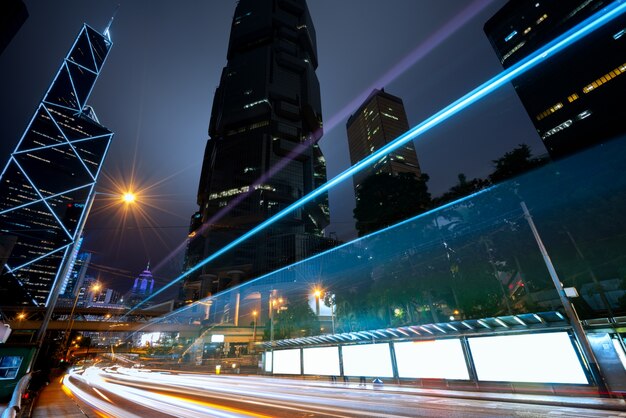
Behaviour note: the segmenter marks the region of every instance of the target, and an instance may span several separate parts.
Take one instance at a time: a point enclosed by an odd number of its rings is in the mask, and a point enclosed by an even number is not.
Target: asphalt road
[[[109,416],[118,417],[247,417],[554,417],[626,417],[626,413],[584,408],[576,408],[471,399],[459,399],[427,396],[378,389],[371,384],[365,386],[324,383],[313,381],[268,378],[255,376],[212,375],[162,372],[122,368],[100,368],[92,367],[81,373],[68,374],[64,380],[65,390],[71,391],[87,415],[95,417]]]

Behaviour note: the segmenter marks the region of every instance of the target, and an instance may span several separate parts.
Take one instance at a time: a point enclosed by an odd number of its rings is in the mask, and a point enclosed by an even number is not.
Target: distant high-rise
[[[622,120],[626,110],[623,98],[626,85],[626,16],[621,16],[513,81],[514,87],[533,122],[549,153],[554,158],[562,157],[587,147],[624,135],[626,128]],[[508,68],[548,42],[615,0],[516,0],[510,1],[485,24],[484,30],[504,68]]]
[[[19,30],[29,16],[27,8],[22,0],[2,0],[0,3],[0,55],[2,53]]]
[[[91,259],[91,253],[87,252],[79,252],[77,251],[65,280],[60,292],[60,297],[69,298],[74,299],[79,292],[83,284]]]
[[[56,281],[64,279],[66,261],[71,257],[89,206],[94,196],[94,189],[113,134],[100,124],[93,110],[86,103],[112,45],[109,37],[101,35],[85,24],[81,31],[0,176],[0,234],[17,237],[15,243],[0,277],[0,305],[28,304],[44,306],[50,302],[51,291]]]
[[[141,302],[152,294],[154,289],[154,279],[150,269],[150,264],[149,262],[145,269],[135,280],[133,286],[124,299],[127,305],[132,307]],[[144,310],[150,305],[143,305]]]
[[[200,210],[192,219],[186,265],[186,269],[313,190],[326,181],[325,161],[317,143],[322,134],[322,116],[319,84],[315,73],[317,59],[315,31],[305,0],[240,0],[237,5],[232,24],[227,57],[228,61],[215,94],[197,200]],[[323,196],[272,226],[255,238],[239,246],[208,265],[199,274],[188,277],[183,288],[184,298],[193,299],[217,292],[232,285],[304,258],[328,247],[329,243],[322,235],[328,221],[327,197]]]
[[[376,88],[354,114],[349,117],[347,124],[348,141],[351,164],[355,164],[389,143],[410,129],[405,109],[401,99]],[[422,175],[413,142],[410,142],[377,162],[369,168],[362,171],[353,177],[355,191],[366,177],[372,174],[382,172],[391,174],[404,173],[413,173],[418,178]]]

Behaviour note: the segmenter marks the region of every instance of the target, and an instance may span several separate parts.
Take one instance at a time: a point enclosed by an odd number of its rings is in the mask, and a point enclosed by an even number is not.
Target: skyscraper
[[[132,307],[139,303],[152,294],[154,289],[154,279],[150,269],[150,262],[145,269],[135,280],[133,286],[126,295],[124,299],[127,305]],[[150,303],[143,305],[144,309],[148,307]]]
[[[27,8],[22,0],[4,0],[0,2],[0,54],[3,52],[13,38],[29,16]]]
[[[398,97],[387,93],[383,90],[375,89],[364,102],[347,121],[348,142],[351,164],[355,164],[395,139],[402,134],[409,130],[409,124],[402,100]],[[353,177],[355,191],[361,182],[369,175],[380,172],[392,174],[403,173],[413,173],[418,178],[422,175],[413,142],[410,142],[401,148],[391,153],[367,169],[362,171]]]
[[[513,85],[550,155],[554,158],[562,157],[587,147],[624,135],[626,128],[622,119],[626,109],[622,97],[626,87],[626,17],[622,16],[592,33],[565,50],[513,81]],[[485,24],[484,30],[504,68],[508,68],[551,40],[615,0],[516,0],[510,1]]]
[[[197,201],[200,210],[192,218],[186,268],[190,268],[198,261],[222,247],[256,225],[280,211],[326,181],[325,161],[317,143],[322,135],[322,118],[319,84],[315,73],[317,59],[315,31],[305,0],[241,0],[237,5],[232,24],[227,56],[228,61],[215,94]],[[328,223],[327,197],[325,196],[287,217],[253,239],[225,254],[203,269],[201,274],[189,277],[184,284],[185,299],[202,297],[308,256],[329,246],[329,241],[323,238],[323,229]]]
[[[0,177],[0,234],[16,237],[16,242],[0,276],[0,305],[28,304],[44,306],[50,302],[51,291],[56,281],[64,279],[66,260],[71,256],[94,194],[95,185],[113,134],[100,124],[93,110],[86,103],[112,45],[110,38],[84,25],[3,171]]]

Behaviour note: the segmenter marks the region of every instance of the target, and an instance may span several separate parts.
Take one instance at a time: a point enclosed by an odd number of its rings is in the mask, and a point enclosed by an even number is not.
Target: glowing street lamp
[[[319,317],[320,315],[320,298],[322,294],[322,291],[318,288],[316,288],[313,294],[315,298],[315,302],[316,316]]]
[[[74,314],[77,303],[81,291],[77,290],[72,309],[70,313],[69,323],[66,330],[64,347],[68,347],[64,350],[67,352],[66,357],[69,357],[69,351],[70,345],[68,343],[70,336],[74,323]],[[92,293],[99,291],[102,287],[102,286],[98,281],[89,288],[84,291]],[[83,338],[79,335],[75,340],[80,340]]]
[[[256,336],[257,318],[258,312],[255,310],[252,311],[253,319],[253,343],[257,342],[256,341]]]
[[[124,203],[129,204],[135,203],[136,199],[136,195],[134,193],[130,192],[127,192],[123,194],[122,199]]]

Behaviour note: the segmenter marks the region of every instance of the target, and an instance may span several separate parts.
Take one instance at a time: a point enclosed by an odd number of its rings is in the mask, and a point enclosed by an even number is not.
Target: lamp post
[[[87,219],[92,207],[96,195],[120,196],[107,193],[100,193],[92,190],[86,201],[86,208],[74,235],[74,242],[71,244],[66,253],[67,257],[61,269],[58,277],[51,290],[46,311],[39,330],[38,331],[35,339],[37,347],[36,352],[32,359],[29,368],[29,372],[38,359],[45,335],[64,281],[63,279],[70,273],[70,269],[72,264],[71,259],[71,255],[79,250],[80,238],[83,232]],[[121,195],[121,200],[129,205],[136,201],[136,195],[131,192],[127,192]]]
[[[319,320],[320,312],[320,298],[322,294],[321,290],[318,288],[317,287],[314,291],[316,315],[318,318]]]
[[[276,299],[273,292],[270,292],[269,306],[270,326],[270,344],[272,356],[272,365],[271,363],[272,372],[273,374],[274,355],[273,357],[274,345],[274,311],[280,309],[280,304],[281,306],[284,301],[282,297]]]
[[[63,347],[66,354],[66,358],[70,357],[69,356],[69,344],[68,344],[71,333],[74,323],[74,313],[76,308],[80,293],[80,289],[77,290],[73,305],[70,314],[70,319],[68,325],[66,329]],[[94,283],[89,290],[90,293],[92,293],[100,290],[102,286],[100,283]]]
[[[257,314],[258,314],[256,310],[254,310],[252,311],[253,319],[253,343],[256,343],[256,336],[257,318]]]
[[[520,202],[520,204],[525,218],[530,228],[551,278],[560,300],[564,308],[565,313],[569,320],[575,337],[581,348],[584,357],[586,358],[592,377],[597,385],[600,392],[604,393],[608,393],[608,389],[600,371],[597,360],[578,316],[571,302],[566,295],[562,284],[550,257],[545,247],[530,213],[524,201]]]

